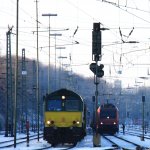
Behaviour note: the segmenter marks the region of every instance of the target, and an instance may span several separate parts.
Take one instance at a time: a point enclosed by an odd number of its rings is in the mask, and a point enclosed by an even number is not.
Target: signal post
[[[97,112],[98,104],[98,83],[99,85],[98,78],[99,78],[103,77],[104,73],[103,69],[104,67],[104,65],[102,64],[98,65],[98,61],[102,60],[101,59],[101,32],[100,23],[93,23],[92,40],[92,61],[96,61],[95,62],[90,64],[90,69],[94,74],[94,83],[96,87],[95,92],[95,112],[94,110],[92,111],[96,113],[94,114],[93,123],[93,146],[95,147],[99,147],[101,144],[101,138],[99,133],[98,132],[98,127],[97,129],[98,121],[98,116]]]

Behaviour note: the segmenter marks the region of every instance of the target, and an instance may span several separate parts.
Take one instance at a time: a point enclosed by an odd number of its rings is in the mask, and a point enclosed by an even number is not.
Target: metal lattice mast
[[[12,88],[12,66],[11,51],[11,38],[12,28],[10,28],[8,32],[6,34],[7,41],[6,42],[7,46],[6,44],[7,49],[6,50],[6,68],[7,84],[7,103],[6,108],[7,106],[6,111],[6,119],[5,132],[5,136],[7,137],[9,133],[12,137],[13,135],[13,103]]]

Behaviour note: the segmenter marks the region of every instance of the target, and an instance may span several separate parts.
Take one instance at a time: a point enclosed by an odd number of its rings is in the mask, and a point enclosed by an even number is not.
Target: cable
[[[124,8],[119,7],[121,6],[116,4],[117,3],[106,1],[108,0],[102,0],[102,2],[105,2],[114,6],[132,15],[135,17],[148,23],[150,23],[150,21],[146,20],[143,18],[138,16],[133,13],[123,9]]]

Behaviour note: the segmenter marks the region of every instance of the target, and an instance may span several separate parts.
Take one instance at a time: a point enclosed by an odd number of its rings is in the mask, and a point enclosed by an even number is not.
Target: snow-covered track
[[[102,137],[111,143],[114,148],[119,148],[120,146],[116,144],[117,143],[113,141],[106,136],[102,136]]]
[[[9,140],[1,142],[0,143],[0,148],[6,148],[14,146],[14,140]],[[23,138],[19,138],[16,140],[16,144],[20,144],[25,143],[27,142],[27,138],[25,137],[21,137]],[[32,135],[31,137],[30,135],[30,140],[34,140],[37,139],[37,135]],[[41,136],[40,134],[40,138],[43,138],[42,134]]]
[[[41,148],[33,149],[36,150],[45,150],[51,148],[56,149],[54,148],[58,149],[58,148],[62,150],[68,150],[73,148],[76,147],[72,145],[70,146],[55,146],[57,147],[48,146]]]
[[[137,133],[130,131],[126,131],[126,134],[134,136],[141,137],[142,135],[142,133]],[[147,139],[149,139],[150,141],[150,135],[144,134],[144,138]],[[121,131],[120,133],[122,133]]]
[[[112,143],[112,146],[117,147],[128,150],[131,150],[134,149],[132,150],[137,149],[135,148],[141,146],[137,144],[122,138],[115,136],[103,136],[104,138],[108,140],[108,141]]]
[[[127,142],[128,143],[135,145],[136,147],[140,147],[144,149],[149,149],[150,147],[145,147],[141,146],[141,145],[129,140],[130,139],[126,139],[122,137],[114,135],[114,137],[118,138],[119,139]]]

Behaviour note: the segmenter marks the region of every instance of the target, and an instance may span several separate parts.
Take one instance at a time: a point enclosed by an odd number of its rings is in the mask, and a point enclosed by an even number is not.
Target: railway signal
[[[90,69],[96,76],[100,78],[104,76],[104,70],[103,72],[104,65],[102,64],[101,63],[99,67],[96,63],[91,63],[90,65]]]
[[[92,54],[94,57],[93,58],[96,62],[96,58],[95,56],[100,56],[101,54],[101,34],[100,27],[100,23],[95,23],[93,24],[92,39]],[[99,58],[101,57],[96,57]]]
[[[92,60],[96,62],[95,63],[91,63],[90,65],[90,69],[94,74],[95,75],[94,78],[94,84],[96,85],[95,96],[95,115],[93,119],[93,122],[95,118],[95,124],[94,122],[93,128],[95,131],[93,133],[93,144],[94,148],[96,146],[100,146],[101,144],[100,140],[100,136],[97,130],[96,129],[96,125],[98,118],[97,114],[98,98],[98,77],[102,77],[104,74],[103,68],[104,66],[102,63],[99,67],[98,62],[99,61],[101,60],[101,32],[100,23],[95,23],[93,24],[92,39]]]
[[[98,73],[99,71],[98,77],[103,77],[104,75],[104,71],[103,70],[104,66],[105,65],[101,64],[100,65],[98,68]]]

